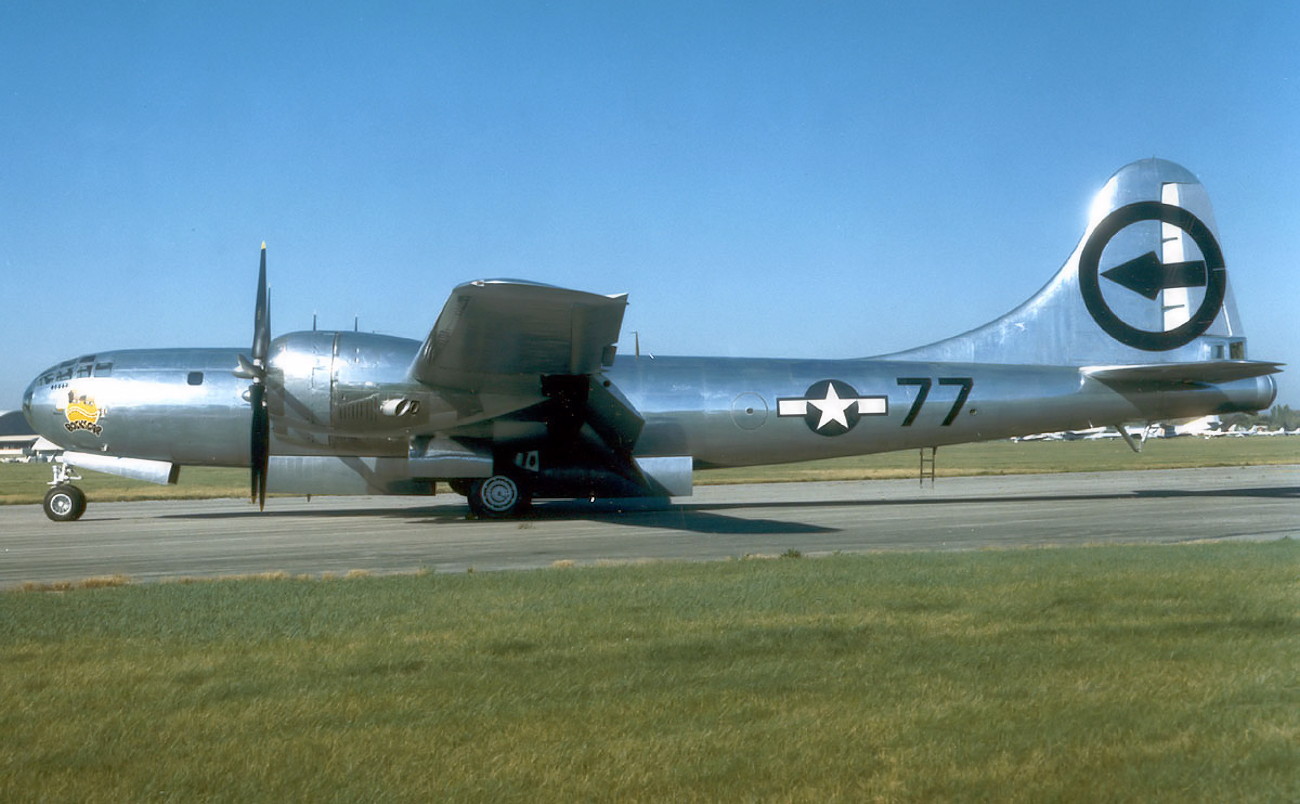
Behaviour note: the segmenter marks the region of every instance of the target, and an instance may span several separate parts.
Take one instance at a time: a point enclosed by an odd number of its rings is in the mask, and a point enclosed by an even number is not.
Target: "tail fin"
[[[1092,201],[1086,233],[1059,273],[1031,299],[1001,318],[959,336],[886,357],[894,359],[1060,365],[1121,365],[1246,360],[1246,341],[1231,290],[1208,194],[1195,176],[1175,163],[1153,158],[1130,163],[1113,175]]]

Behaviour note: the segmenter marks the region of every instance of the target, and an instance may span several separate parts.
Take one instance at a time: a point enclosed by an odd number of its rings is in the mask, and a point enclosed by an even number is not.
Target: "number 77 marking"
[[[973,378],[965,377],[954,377],[952,378],[940,378],[938,382],[942,385],[956,385],[961,387],[951,409],[943,421],[941,426],[950,426],[956,418],[966,401],[973,387]]]
[[[932,385],[932,379],[923,377],[905,377],[896,379],[899,386],[916,385],[919,389],[916,397],[902,423],[903,427],[912,426],[915,420],[926,401]],[[973,386],[973,378],[967,377],[938,378],[938,384],[942,386],[960,386],[960,390],[950,410],[942,422],[940,426],[950,426],[957,417],[968,398]]]

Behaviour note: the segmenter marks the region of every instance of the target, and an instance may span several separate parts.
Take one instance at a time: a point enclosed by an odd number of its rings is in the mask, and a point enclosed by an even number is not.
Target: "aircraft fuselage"
[[[872,358],[839,360],[622,356],[605,373],[646,420],[633,454],[639,456],[690,455],[699,469],[789,462],[958,443],[1124,422],[1182,418],[1268,407],[1276,390],[1268,376],[1166,392],[1162,386],[1118,391],[1083,374],[1078,367],[893,361]],[[249,383],[233,374],[241,349],[119,350],[67,361],[44,373],[31,384],[23,402],[38,433],[68,449],[189,465],[244,466],[249,462]],[[346,332],[301,332],[280,337],[272,345],[271,370],[283,392],[269,397],[275,455],[407,456],[411,430],[440,420],[465,421],[457,400],[409,380],[408,369],[421,345],[415,340]],[[419,417],[385,416],[384,401],[419,400]],[[523,433],[529,418],[521,413],[518,426]]]

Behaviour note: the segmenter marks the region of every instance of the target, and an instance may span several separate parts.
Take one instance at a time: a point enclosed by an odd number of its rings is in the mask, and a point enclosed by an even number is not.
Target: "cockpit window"
[[[94,365],[94,375],[100,377],[107,376],[111,376],[113,367],[113,362],[101,362]]]
[[[187,383],[192,386],[197,386],[203,384],[204,376],[203,372],[197,371],[191,371],[187,376]]]

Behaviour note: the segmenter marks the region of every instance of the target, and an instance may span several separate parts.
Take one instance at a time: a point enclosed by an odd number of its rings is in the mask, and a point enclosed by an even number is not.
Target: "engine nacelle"
[[[418,342],[386,336],[349,332],[313,331],[287,334],[273,341],[269,363],[267,397],[274,436],[290,444],[357,451],[361,454],[382,454],[406,451],[404,432],[426,420],[432,398],[407,376],[409,367],[419,346]]]

